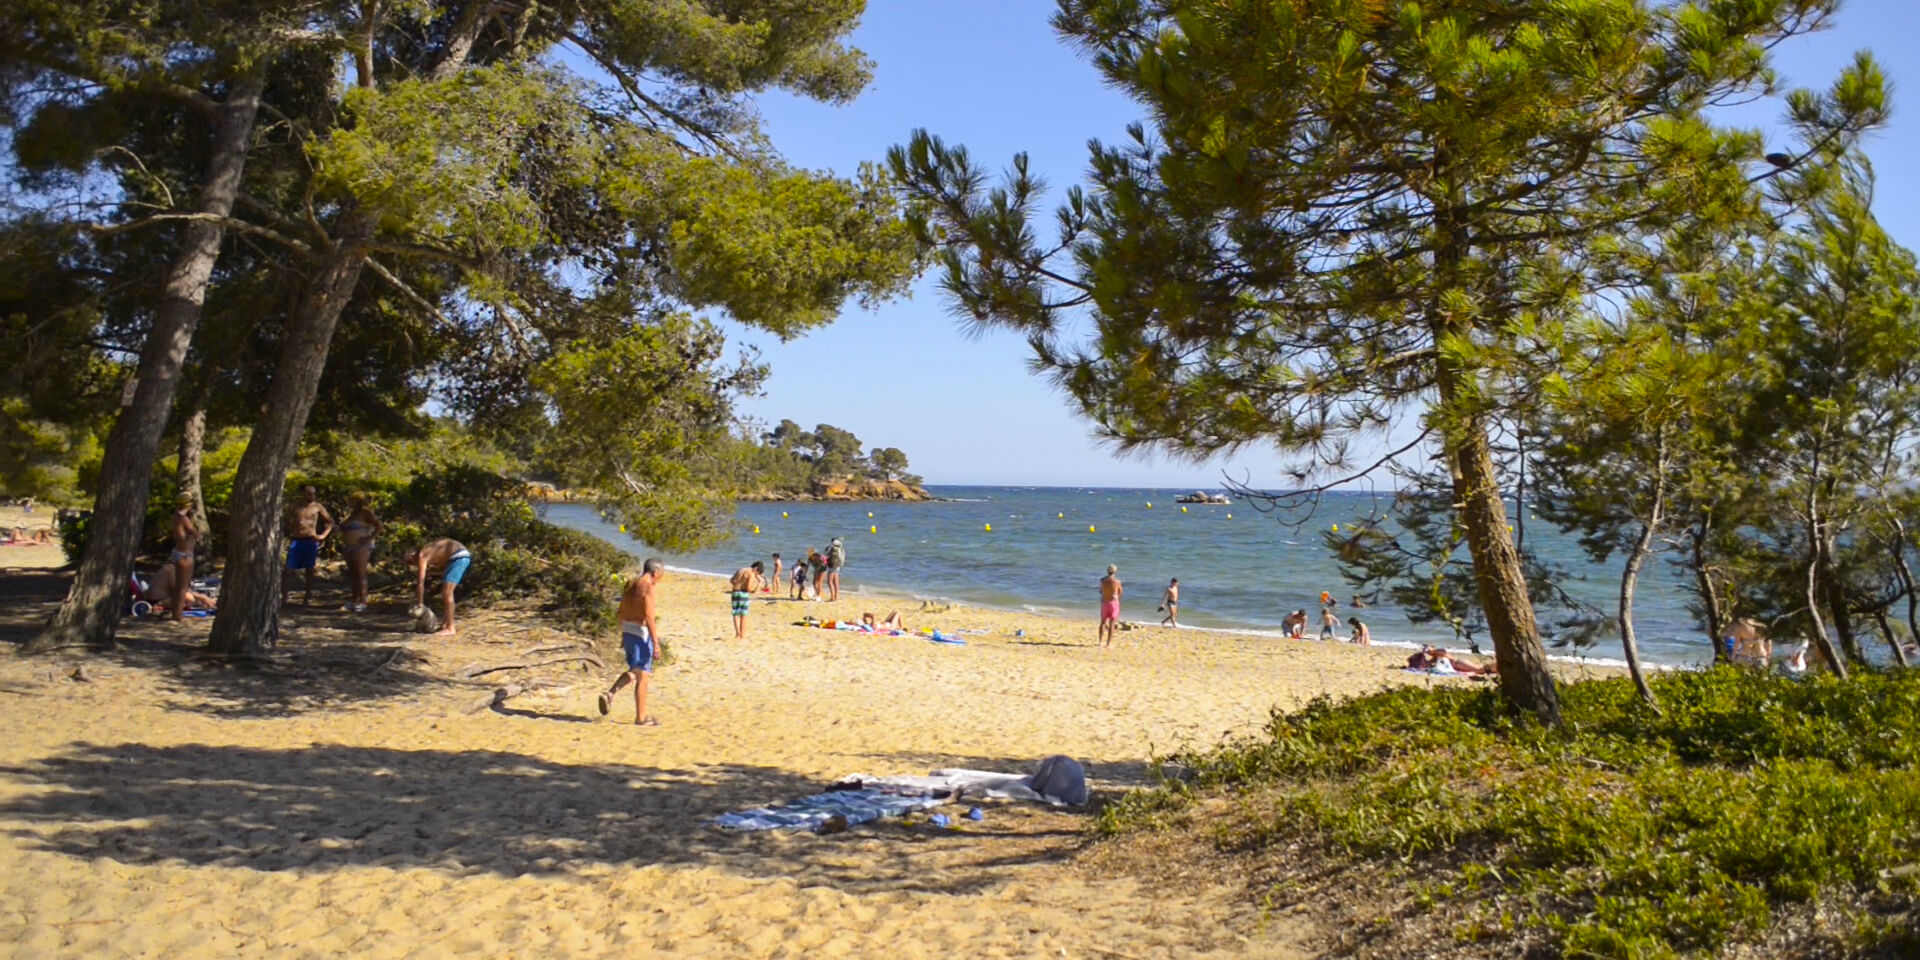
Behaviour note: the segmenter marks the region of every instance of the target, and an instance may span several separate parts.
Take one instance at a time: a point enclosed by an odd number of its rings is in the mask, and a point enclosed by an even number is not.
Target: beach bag
[[[1062,755],[1048,756],[1040,761],[1029,781],[1029,788],[1049,799],[1076,806],[1085,804],[1089,800],[1084,768],[1077,761]]]

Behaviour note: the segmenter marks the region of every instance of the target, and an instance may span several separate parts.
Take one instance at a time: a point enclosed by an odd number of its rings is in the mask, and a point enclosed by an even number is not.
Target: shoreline
[[[843,588],[842,603],[871,599],[903,604],[940,605],[952,610],[974,610],[1001,616],[1039,618],[1091,633],[1097,631],[1097,617],[1075,615],[1067,611],[1028,605],[1018,608],[930,594],[899,593],[883,587]],[[1182,625],[1177,628],[1179,633],[1206,634],[1230,639],[1290,641],[1287,634],[1275,628]],[[1628,668],[1624,659],[1549,652],[1546,660],[1564,667],[1624,671]],[[1427,645],[1424,641],[1382,639],[1380,626],[1371,624],[1375,636],[1371,648],[1412,651]],[[668,563],[665,569],[679,577],[712,579],[724,586],[729,580],[729,575]],[[1149,620],[1123,620],[1124,632],[1174,630]],[[814,601],[789,601],[790,585],[773,591],[778,604],[796,604],[799,611],[813,607]],[[1662,671],[1698,670],[1696,666],[1642,662],[1643,669]],[[1466,648],[1435,644],[1466,655],[1491,660],[1492,653],[1475,654]],[[1325,646],[1361,650],[1367,649],[1338,638]],[[1321,644],[1316,633],[1311,631],[1298,643]],[[884,610],[874,612],[884,617]]]

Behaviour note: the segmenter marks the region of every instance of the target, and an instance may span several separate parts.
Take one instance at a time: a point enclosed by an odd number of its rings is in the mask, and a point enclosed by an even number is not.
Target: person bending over
[[[736,640],[744,640],[745,621],[750,608],[753,593],[761,588],[764,565],[762,561],[753,561],[750,566],[737,570],[730,580],[730,602]]]
[[[471,565],[472,555],[464,545],[454,540],[442,537],[406,554],[406,562],[415,567],[417,575],[416,606],[425,606],[425,584],[429,570],[442,570],[443,625],[433,636],[452,636],[456,634],[455,609],[455,592]]]

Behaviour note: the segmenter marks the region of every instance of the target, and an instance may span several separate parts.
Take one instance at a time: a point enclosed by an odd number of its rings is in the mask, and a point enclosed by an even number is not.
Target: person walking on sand
[[[617,677],[608,689],[597,696],[598,713],[603,717],[610,713],[612,697],[630,682],[635,685],[635,726],[657,726],[659,722],[646,711],[649,680],[658,656],[657,600],[655,588],[665,575],[661,560],[650,558],[644,562],[642,574],[631,579],[623,592],[618,611],[621,628],[621,642],[628,669]]]
[[[1178,627],[1177,616],[1179,601],[1179,580],[1173,577],[1165,591],[1160,609],[1165,610],[1166,616],[1161,622],[1163,626]]]
[[[1352,629],[1352,633],[1349,639],[1351,643],[1366,646],[1371,646],[1371,637],[1369,628],[1357,617],[1349,617],[1347,622]]]
[[[1339,621],[1332,606],[1323,606],[1321,630],[1319,639],[1323,642],[1329,642],[1336,639],[1339,626]]]
[[[350,598],[344,609],[350,612],[363,612],[367,609],[368,577],[371,559],[382,525],[369,505],[365,494],[356,494],[350,501],[350,514],[338,527],[349,580]]]
[[[174,584],[191,585],[194,567],[196,546],[200,538],[200,532],[192,517],[193,497],[183,494],[177,498],[177,507],[172,516],[171,543],[168,564],[171,570]],[[182,622],[187,603],[172,605],[170,620]]]
[[[784,583],[782,558],[780,553],[776,552],[772,554],[773,566],[772,574],[766,581],[763,592],[771,594],[775,587]]]
[[[1106,576],[1100,580],[1101,606],[1099,628],[1100,647],[1105,648],[1111,646],[1119,621],[1121,600],[1123,593],[1123,584],[1117,576],[1117,566],[1111,564],[1107,567]]]
[[[731,610],[736,640],[745,640],[744,634],[746,618],[749,611],[753,593],[761,587],[764,564],[760,561],[755,561],[749,566],[737,570],[730,580],[730,594]]]
[[[456,634],[455,613],[455,592],[471,565],[472,555],[464,545],[454,540],[442,537],[406,554],[405,561],[417,569],[416,607],[425,607],[424,588],[429,569],[443,569],[442,599],[444,616],[442,626],[433,636],[452,636]]]
[[[300,488],[298,502],[288,510],[285,520],[285,530],[289,538],[286,573],[283,577],[282,606],[286,606],[291,590],[291,575],[297,571],[305,571],[305,593],[302,605],[310,605],[315,571],[320,544],[333,532],[334,520],[322,504],[318,503],[314,486],[307,485]]]
[[[840,537],[833,537],[826,556],[826,581],[828,588],[830,602],[838,602],[840,575],[846,561],[844,546]]]

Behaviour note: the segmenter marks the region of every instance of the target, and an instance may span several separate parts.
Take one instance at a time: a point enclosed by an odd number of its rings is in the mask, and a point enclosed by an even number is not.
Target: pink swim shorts
[[[1101,619],[1117,621],[1120,617],[1120,604],[1118,600],[1104,600],[1101,606]]]

